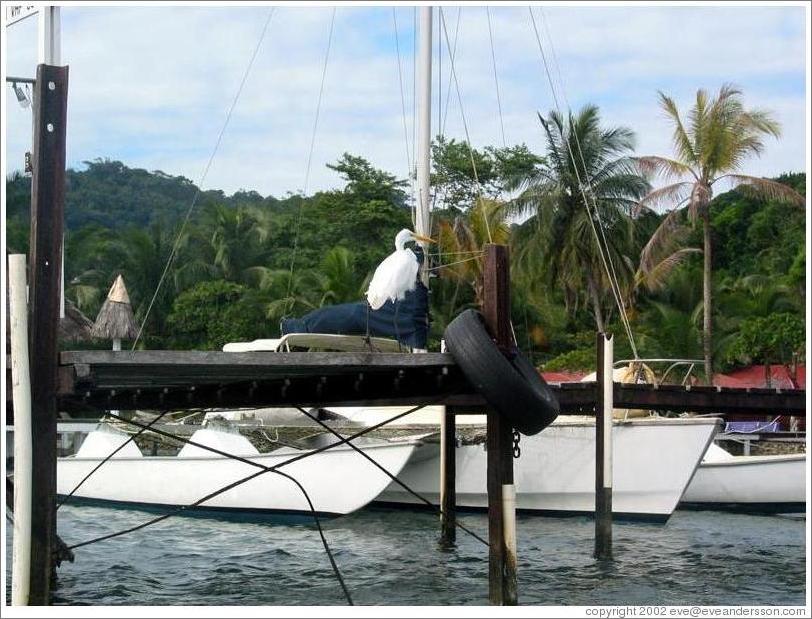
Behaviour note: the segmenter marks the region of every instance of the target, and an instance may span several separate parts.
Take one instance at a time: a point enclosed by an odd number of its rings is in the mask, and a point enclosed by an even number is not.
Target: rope
[[[396,7],[392,7],[393,26],[397,58],[398,80],[400,91],[405,148],[406,152],[407,176],[411,181],[412,160],[409,141],[407,122],[405,97],[403,77],[396,11]],[[412,218],[412,226],[415,227],[415,216],[414,181],[410,182],[411,190],[411,197],[412,206],[411,210]]]
[[[479,202],[482,203],[482,193],[469,132],[461,96],[458,78],[457,77],[454,58],[450,56],[451,74],[453,78],[457,95],[461,116],[466,137],[466,141],[472,166]],[[440,6],[440,20],[442,24],[444,34],[447,48],[451,49],[445,20],[443,8]],[[490,226],[487,215],[487,213],[483,212],[483,218],[485,222],[489,242],[493,242]]]
[[[294,244],[292,254],[287,293],[286,297],[290,300],[292,289],[295,263],[298,247],[303,211],[304,199],[309,188],[309,183],[316,137],[322,102],[328,64],[334,28],[335,19],[337,7],[333,7],[330,24],[326,49],[324,59],[316,110],[312,129],[310,146],[307,160],[302,199],[299,204],[294,239]]]
[[[472,257],[450,263],[440,265],[426,269],[430,271],[437,270],[460,264],[471,261],[480,259],[483,252],[480,253],[480,254]]]
[[[483,250],[471,250],[451,252],[436,252],[430,253],[427,255],[434,257],[450,255],[461,255],[482,254]]]
[[[613,263],[611,269],[606,258],[611,262],[611,257],[599,213],[596,196],[587,174],[586,185],[592,193],[596,215],[592,214],[587,195],[584,189],[584,183],[578,170],[578,165],[569,139],[564,139],[573,165],[575,174],[588,216],[591,228],[595,237],[602,263],[609,279],[610,288],[619,310],[620,317],[630,343],[635,359],[639,358],[630,323],[621,299],[621,295]],[[534,31],[548,81],[557,111],[561,114],[561,109],[536,23],[532,7],[528,7]],[[580,142],[576,132],[573,136],[580,152]],[[601,228],[601,234],[599,234],[595,223],[596,218]],[[581,152],[581,161],[586,174],[586,165]],[[601,244],[601,235],[605,246]]]
[[[464,7],[457,7],[457,13],[453,43],[452,47],[449,51],[449,59],[452,64],[456,56],[457,49],[457,45],[459,38],[459,31],[461,20],[461,15]],[[445,105],[444,107],[440,129],[440,134],[444,136],[446,121],[447,121],[452,89],[451,87],[453,76],[449,74]]]
[[[492,61],[496,94],[501,132],[503,147],[507,148],[507,143],[505,133],[502,108],[496,60],[490,11],[488,6],[486,5],[486,11],[488,26],[490,46]]]
[[[131,351],[135,350],[155,302],[179,247],[185,229],[199,197],[204,183],[230,121],[233,113],[265,36],[272,17],[275,12],[275,7],[271,7],[265,21],[258,40],[243,75],[236,93],[228,110],[225,120],[216,140],[215,144],[198,183],[193,198],[180,227],[154,293],[151,299],[132,346]]]
[[[590,179],[587,175],[586,182],[593,199],[598,226],[606,251],[609,266],[612,272],[612,277],[619,296],[621,296],[619,281],[613,260],[611,256],[601,213],[597,205],[597,199]],[[542,14],[542,21],[549,42],[554,64],[558,78],[559,86],[568,110],[570,106],[553,42],[544,13],[543,7],[539,7]],[[619,309],[621,320],[628,332],[630,343],[635,359],[639,358],[630,323],[624,304],[619,303]],[[575,141],[578,154],[584,169],[586,172],[586,165],[580,141],[575,133]]]
[[[429,500],[415,491],[390,472],[365,452],[349,441],[348,446],[361,455],[385,474],[393,481],[416,498],[430,507],[440,515],[444,515],[444,511]],[[304,409],[298,406],[295,408],[335,436],[341,438],[340,434],[321,420]],[[488,546],[490,544],[477,534],[455,520],[455,525],[476,539]]]
[[[275,473],[292,481],[300,490],[308,503],[309,507],[320,537],[321,541],[329,560],[334,573],[350,606],[354,605],[351,595],[344,581],[326,538],[318,515],[310,497],[303,485],[294,477],[286,473],[279,471],[274,471]]]
[[[167,513],[135,526],[115,533],[105,535],[70,546],[69,550],[118,537],[148,527],[199,505],[217,496],[268,472],[276,472],[278,469],[303,459],[331,449],[372,432],[389,423],[432,404],[439,404],[446,396],[414,407],[377,424],[368,427],[335,443],[312,450],[292,457],[271,467],[267,467],[238,456],[224,452],[160,430],[152,429],[156,433],[165,435],[171,438],[238,461],[245,461],[253,466],[261,468],[262,470],[235,481],[215,491],[188,505],[180,506]],[[144,427],[136,421],[119,418],[126,423],[140,427]],[[112,418],[118,416],[111,414]]]
[[[149,423],[134,434],[129,436],[127,440],[114,450],[91,470],[56,506],[56,510],[59,510],[61,506],[65,504],[75,493],[97,470],[128,444],[132,442],[139,436],[149,429],[170,412],[164,411]]]

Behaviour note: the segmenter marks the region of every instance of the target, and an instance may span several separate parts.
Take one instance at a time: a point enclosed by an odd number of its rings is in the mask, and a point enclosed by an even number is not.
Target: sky
[[[333,7],[68,6],[62,9],[62,62],[69,65],[68,166],[81,169],[83,161],[99,158],[119,159],[126,164],[200,181],[270,10],[274,13],[203,185],[204,189],[251,190],[280,197],[289,193],[341,187],[339,175],[325,166],[349,151],[404,179],[413,150],[414,8],[401,5],[337,7],[309,178],[306,172]],[[745,172],[766,177],[806,169],[806,9],[801,6],[722,6],[536,6],[535,14],[561,106],[599,105],[604,125],[627,125],[637,133],[637,154],[671,155],[671,129],[657,103],[658,89],[673,96],[682,110],[689,106],[699,87],[714,92],[725,82],[743,89],[747,107],[769,108],[784,127],[781,140],[768,140],[765,154],[746,163]],[[485,6],[443,6],[443,22],[435,8],[432,133],[437,134],[441,109],[447,109],[444,132],[448,137],[466,138],[457,94],[451,76],[447,45],[457,41],[455,71],[471,142],[477,147],[503,144]],[[536,112],[547,113],[556,106],[526,7],[499,6],[489,7],[506,143],[524,143],[541,154],[545,145]],[[12,88],[6,88],[6,171],[21,169],[31,136],[31,110],[18,107]],[[28,19],[7,29],[6,75],[33,76],[36,63],[36,19]]]

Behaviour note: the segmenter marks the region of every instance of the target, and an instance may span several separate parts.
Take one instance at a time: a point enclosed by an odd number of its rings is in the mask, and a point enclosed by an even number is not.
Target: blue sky
[[[550,50],[549,29],[569,104],[576,108],[588,102],[599,105],[605,124],[630,126],[638,135],[638,154],[670,154],[670,129],[657,105],[656,90],[665,90],[685,109],[699,87],[715,90],[728,81],[744,89],[746,105],[771,109],[785,130],[781,141],[769,140],[764,156],[747,162],[746,172],[767,176],[806,168],[805,46],[806,8],[799,6],[550,6],[535,10],[546,50]],[[184,175],[198,182],[262,27],[269,7],[125,7],[75,6],[63,8],[63,62],[70,65],[68,160],[73,167],[96,157],[120,159],[128,165]],[[302,189],[332,7],[278,7],[273,16],[256,61],[204,186],[232,192],[244,188],[279,196]],[[407,166],[392,7],[343,7],[338,7],[309,187],[309,191],[341,185],[338,176],[324,166],[346,151],[365,156],[376,165],[404,178]],[[554,106],[526,7],[508,7],[490,6],[507,142],[544,150],[535,111],[547,112]],[[485,7],[443,7],[451,44],[460,16],[456,69],[472,141],[477,147],[501,142]],[[7,30],[6,72],[12,75],[33,75],[36,58],[36,20],[27,20]],[[6,88],[7,170],[20,168],[30,140],[30,110],[20,110],[10,88]],[[404,81],[409,141],[412,134],[413,8],[398,5],[396,12]],[[465,137],[455,93],[451,98],[445,132],[449,137]],[[441,90],[448,93],[449,57],[443,39]],[[437,61],[435,56],[435,104],[432,132],[437,133]]]

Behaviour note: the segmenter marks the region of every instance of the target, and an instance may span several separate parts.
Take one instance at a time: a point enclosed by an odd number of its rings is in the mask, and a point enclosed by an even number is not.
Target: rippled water
[[[560,605],[619,604],[803,604],[805,595],[805,520],[779,517],[735,515],[712,512],[676,512],[667,525],[616,523],[614,529],[614,562],[604,563],[592,559],[593,522],[586,518],[561,519],[531,516],[518,518],[519,603]],[[345,599],[334,577],[315,528],[309,525],[173,517],[149,529],[78,549],[75,563],[60,567],[56,601],[61,604],[314,605],[345,604]],[[425,512],[368,509],[324,523],[325,532],[355,604],[487,604],[487,548],[460,530],[456,550],[439,550],[437,517]],[[143,522],[153,516],[143,511],[66,505],[59,512],[59,534],[69,545]],[[463,524],[487,537],[487,518],[481,514],[461,515]]]

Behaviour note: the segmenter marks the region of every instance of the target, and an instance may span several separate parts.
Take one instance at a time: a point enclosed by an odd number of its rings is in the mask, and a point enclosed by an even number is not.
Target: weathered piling
[[[8,257],[9,291],[10,302],[9,307],[12,383],[14,414],[14,477],[15,485],[13,505],[14,520],[13,527],[14,533],[12,557],[12,606],[28,606],[30,586],[32,453],[31,412],[31,393],[28,346],[27,303],[26,295],[27,283],[25,255],[14,254]]]
[[[41,64],[37,68],[36,80],[33,91],[34,110],[33,159],[29,288],[31,383],[32,389],[32,453],[33,469],[31,526],[32,530],[29,604],[44,605],[49,602],[55,540],[56,444],[58,342],[64,204],[68,68]]]
[[[513,488],[512,429],[506,421],[492,409],[487,410],[487,478],[489,533],[489,599],[492,605],[513,605],[517,603],[515,538],[510,541],[506,540],[506,533],[515,537],[515,500],[512,507],[504,505],[505,488],[509,496],[516,496]],[[510,320],[509,255],[507,246],[487,244],[484,253],[484,282],[483,316],[491,334],[500,348],[508,350],[513,342]]]
[[[596,338],[597,344],[597,355],[595,425],[596,431],[595,488],[595,539],[594,556],[599,559],[610,559],[612,555],[612,451],[613,397],[613,339],[611,334],[598,333]]]
[[[449,546],[454,544],[456,540],[456,435],[455,409],[451,406],[446,406],[444,412],[441,427],[440,447],[441,451],[440,492],[441,516],[441,534],[440,541],[442,546]]]

